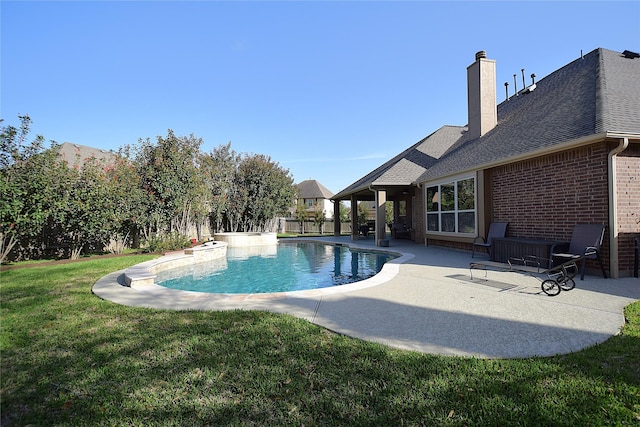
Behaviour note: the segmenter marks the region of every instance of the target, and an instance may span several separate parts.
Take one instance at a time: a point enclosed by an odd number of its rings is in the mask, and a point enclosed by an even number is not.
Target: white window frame
[[[473,173],[454,176],[439,180],[423,184],[423,196],[425,201],[424,206],[425,218],[425,230],[426,234],[436,234],[446,236],[458,236],[473,237],[477,236],[478,222],[478,181],[477,174]],[[441,186],[453,184],[454,190],[454,209],[451,211],[442,211],[440,205],[437,212],[428,210],[429,204],[433,202],[427,198],[428,190],[433,187],[438,187],[438,195],[441,196]],[[474,209],[458,209],[458,182],[467,180],[473,178],[474,200]],[[473,211],[474,217],[474,232],[464,233],[459,231],[459,213],[468,213]],[[442,231],[442,213],[454,213],[454,231]],[[438,230],[429,230],[429,215],[437,215],[438,217]]]

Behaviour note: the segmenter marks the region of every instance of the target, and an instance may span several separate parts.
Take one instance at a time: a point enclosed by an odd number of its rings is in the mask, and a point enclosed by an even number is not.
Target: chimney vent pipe
[[[478,51],[475,55],[475,57],[476,61],[480,59],[486,58],[486,51]]]

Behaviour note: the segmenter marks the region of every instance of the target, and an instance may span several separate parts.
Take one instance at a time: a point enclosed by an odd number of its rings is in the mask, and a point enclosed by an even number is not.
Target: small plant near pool
[[[147,252],[155,253],[178,250],[192,246],[192,243],[188,236],[183,235],[175,232],[164,235],[155,235],[145,240],[142,248]]]

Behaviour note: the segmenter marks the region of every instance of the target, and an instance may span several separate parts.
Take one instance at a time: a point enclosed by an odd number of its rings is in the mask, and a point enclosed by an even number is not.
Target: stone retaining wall
[[[165,255],[157,259],[137,264],[125,270],[124,275],[125,284],[130,287],[138,289],[153,285],[158,272],[174,268],[192,265],[226,257],[228,244],[225,242],[208,242],[202,245],[186,249],[181,253],[176,253]]]
[[[225,242],[231,247],[246,247],[250,246],[273,245],[277,244],[277,233],[273,232],[226,232],[222,233],[214,233],[214,241]]]

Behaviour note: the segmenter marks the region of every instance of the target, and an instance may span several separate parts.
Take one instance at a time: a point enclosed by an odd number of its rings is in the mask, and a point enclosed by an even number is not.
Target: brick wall
[[[632,275],[634,259],[634,238],[640,236],[640,144],[632,144],[628,149],[618,155],[617,160],[617,188],[618,228],[619,236],[618,240],[619,254],[619,268],[621,275]]]
[[[509,222],[508,236],[563,240],[570,240],[574,225],[580,223],[595,223],[609,225],[608,190],[608,153],[617,146],[617,142],[607,143],[603,142],[559,153],[544,156],[494,168],[487,172],[487,182],[491,187],[489,203],[491,215],[490,222]],[[634,259],[634,238],[640,235],[640,144],[633,144],[617,157],[617,173],[619,232],[618,246],[619,270],[621,277],[632,275]],[[416,240],[421,244],[424,237],[424,203],[421,191],[416,191]],[[472,249],[469,243],[449,241],[445,239],[429,239],[429,244],[460,249]],[[601,253],[605,268],[609,270],[609,232],[607,228]],[[597,261],[588,260],[588,268],[599,271]]]
[[[413,222],[415,225],[415,230],[413,234],[413,237],[416,243],[424,243],[425,229],[425,210],[423,190],[422,188],[416,188],[414,193],[413,204],[413,216],[414,214]]]
[[[607,155],[611,147],[604,142],[567,151],[543,156],[495,168],[489,171],[488,182],[492,187],[492,197],[491,202],[493,215],[491,221],[495,222],[504,221],[509,222],[508,235],[522,237],[570,240],[573,226],[578,223],[608,223],[608,208]],[[602,253],[603,260],[608,269],[608,233],[606,233]],[[589,266],[597,268],[597,263]]]

